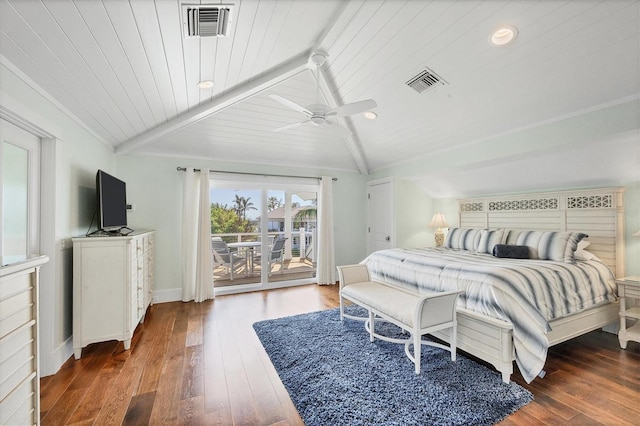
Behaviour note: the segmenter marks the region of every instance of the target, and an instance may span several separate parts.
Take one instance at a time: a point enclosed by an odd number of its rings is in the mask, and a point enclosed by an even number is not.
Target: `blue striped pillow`
[[[460,228],[451,228],[448,233],[443,247],[454,249],[461,249],[475,251],[479,243],[482,229]]]
[[[476,252],[480,253],[484,253],[493,254],[493,247],[497,244],[503,244],[505,237],[505,229],[498,229],[496,230],[481,230],[481,236],[477,247]]]
[[[574,262],[574,255],[578,242],[588,235],[579,232],[533,231],[521,231],[517,238],[516,244],[529,246],[530,253],[530,258],[535,259],[559,261],[570,263]]]

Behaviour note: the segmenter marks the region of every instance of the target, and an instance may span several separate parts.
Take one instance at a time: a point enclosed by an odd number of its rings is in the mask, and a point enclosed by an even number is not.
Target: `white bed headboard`
[[[459,219],[460,227],[473,228],[505,228],[519,230],[579,231],[588,234],[591,244],[587,249],[597,256],[612,269],[616,277],[624,276],[625,269],[624,240],[624,187],[593,189],[481,197],[458,200]]]

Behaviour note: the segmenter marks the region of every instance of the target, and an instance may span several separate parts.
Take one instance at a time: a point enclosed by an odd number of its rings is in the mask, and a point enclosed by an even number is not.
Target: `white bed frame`
[[[624,187],[596,189],[486,197],[458,200],[459,226],[466,228],[506,228],[514,230],[534,230],[579,231],[588,234],[591,243],[587,250],[597,256],[612,269],[616,277],[624,277],[624,205],[623,201]],[[511,324],[463,309],[458,308],[457,347],[491,364],[501,373],[504,382],[509,382],[515,358]],[[615,322],[619,317],[619,302],[600,305],[589,310],[550,322],[552,329],[547,335],[550,345],[554,345]],[[436,337],[449,341],[447,331],[432,333]]]

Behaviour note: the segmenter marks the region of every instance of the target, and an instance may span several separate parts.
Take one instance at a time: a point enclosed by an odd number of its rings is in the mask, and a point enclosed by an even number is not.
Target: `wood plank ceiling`
[[[367,0],[239,0],[223,2],[234,6],[227,37],[183,38],[180,0],[27,0],[2,0],[0,4],[0,56],[3,64],[17,71],[117,152],[214,159],[225,161],[350,170],[366,173],[519,128],[638,97],[640,90],[640,13],[638,0],[523,1]],[[310,52],[323,49],[330,56],[321,71],[319,103],[334,106],[370,98],[377,102],[378,120],[366,120],[361,114],[340,120],[354,135],[346,138],[324,127],[304,126],[280,133],[271,130],[302,120],[304,116],[277,103],[267,95],[280,94],[302,105],[317,104],[315,75],[306,64]],[[427,66],[448,83],[421,95],[404,83]],[[517,27],[520,35],[512,45],[496,49],[487,42],[489,32],[503,23]],[[198,81],[214,80],[212,89],[198,89]]]

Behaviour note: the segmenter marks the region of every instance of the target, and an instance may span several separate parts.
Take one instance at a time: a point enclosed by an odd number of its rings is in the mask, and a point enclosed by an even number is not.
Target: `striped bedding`
[[[532,381],[543,368],[549,344],[545,334],[552,329],[548,321],[573,314],[597,305],[615,300],[615,280],[610,268],[597,260],[577,261],[573,264],[549,260],[513,259],[496,258],[491,255],[471,251],[442,248],[425,248],[421,249],[394,249],[378,251],[367,257],[362,263],[367,265],[374,280],[382,281],[421,293],[459,289],[465,292],[458,300],[458,306],[512,323],[516,361],[525,380]]]

